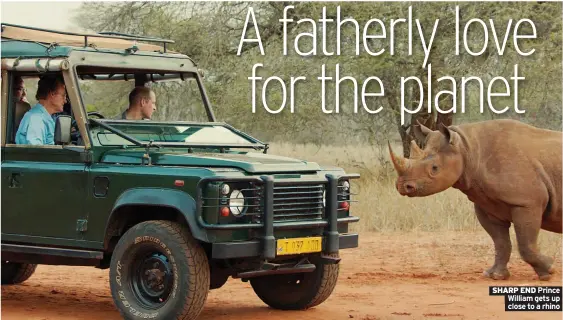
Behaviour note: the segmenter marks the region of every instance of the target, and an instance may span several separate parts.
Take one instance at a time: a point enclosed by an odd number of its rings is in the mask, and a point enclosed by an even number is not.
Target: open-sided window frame
[[[61,149],[66,146],[60,145],[19,145],[15,143],[16,133],[14,130],[14,122],[16,102],[14,96],[13,88],[16,76],[27,77],[37,77],[37,82],[41,76],[52,74],[50,75],[59,75],[63,76],[64,83],[68,88],[68,84],[64,73],[59,70],[56,71],[42,72],[18,71],[14,70],[2,70],[2,80],[3,84],[2,93],[2,146],[5,147],[28,148],[36,148]],[[71,115],[74,115],[76,107],[70,100],[71,110]],[[80,146],[72,145],[72,147],[84,148],[84,146]],[[70,99],[70,92],[69,94],[69,101]]]

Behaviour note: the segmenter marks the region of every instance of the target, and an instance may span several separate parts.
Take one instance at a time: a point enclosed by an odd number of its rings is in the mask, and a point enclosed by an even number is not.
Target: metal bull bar
[[[355,222],[359,221],[359,217],[350,216],[338,218],[338,185],[340,180],[359,178],[359,175],[348,175],[336,176],[328,173],[325,179],[294,181],[288,182],[282,181],[276,182],[279,184],[290,184],[295,185],[309,183],[321,183],[326,184],[326,220],[282,222],[278,222],[274,223],[274,179],[272,176],[250,177],[207,177],[200,180],[197,185],[197,200],[196,218],[199,225],[203,228],[209,230],[230,230],[253,229],[263,229],[260,248],[261,254],[264,259],[274,259],[276,256],[276,240],[274,236],[274,229],[283,229],[316,228],[320,227],[324,228],[323,235],[326,241],[322,252],[327,254],[338,253],[340,246],[340,236],[338,230],[338,224]],[[210,182],[253,182],[263,187],[263,216],[262,223],[243,224],[239,223],[229,224],[209,224],[203,220],[203,187]]]

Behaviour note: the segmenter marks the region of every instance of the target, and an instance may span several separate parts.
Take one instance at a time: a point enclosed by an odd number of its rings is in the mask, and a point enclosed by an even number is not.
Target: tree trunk
[[[409,145],[410,141],[408,138],[408,134],[407,132],[408,126],[401,125],[401,121],[400,108],[398,100],[398,94],[396,88],[389,82],[384,84],[388,93],[387,96],[388,103],[392,110],[393,110],[395,122],[402,142],[403,150],[404,157],[408,157],[409,153]],[[405,142],[407,143],[405,146]]]

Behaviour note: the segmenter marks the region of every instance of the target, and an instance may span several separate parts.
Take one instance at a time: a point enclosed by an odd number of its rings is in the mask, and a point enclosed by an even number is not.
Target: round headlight
[[[350,185],[348,181],[344,181],[342,185],[344,190],[345,191],[349,191],[350,189]]]
[[[227,184],[223,184],[221,187],[221,192],[223,195],[227,195],[230,191],[230,186]]]
[[[323,207],[326,207],[326,190],[323,191],[322,199],[323,203]]]
[[[237,190],[233,190],[230,196],[229,203],[229,207],[231,211],[234,216],[238,216],[243,213],[244,205],[244,196],[241,191]]]

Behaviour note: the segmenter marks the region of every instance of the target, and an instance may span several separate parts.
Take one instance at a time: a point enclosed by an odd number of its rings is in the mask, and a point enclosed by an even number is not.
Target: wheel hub
[[[166,301],[170,293],[173,283],[174,278],[172,269],[168,259],[164,254],[158,252],[156,253],[149,253],[145,255],[141,255],[134,265],[136,270],[134,273],[136,276],[132,278],[132,284],[133,290],[138,299],[149,308],[157,308]]]
[[[161,290],[164,286],[163,284],[167,273],[157,267],[158,268],[150,269],[145,271],[145,276],[146,276],[144,280],[147,284],[150,289],[155,290]],[[156,263],[154,264],[158,266]]]

